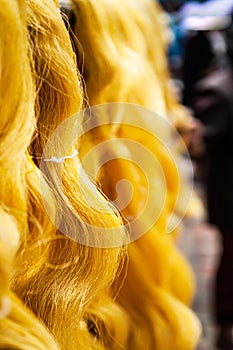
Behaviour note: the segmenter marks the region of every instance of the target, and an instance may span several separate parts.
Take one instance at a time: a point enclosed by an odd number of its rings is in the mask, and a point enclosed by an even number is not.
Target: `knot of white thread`
[[[50,162],[61,163],[66,159],[71,159],[78,155],[78,151],[76,149],[72,155],[69,155],[58,158],[54,156],[50,157],[52,158],[42,159],[46,162]]]

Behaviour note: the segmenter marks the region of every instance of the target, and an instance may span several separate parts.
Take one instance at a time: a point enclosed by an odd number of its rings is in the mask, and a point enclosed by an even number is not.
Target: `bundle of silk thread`
[[[0,190],[1,202],[0,213],[1,219],[0,250],[1,298],[0,327],[0,349],[58,349],[55,341],[47,329],[9,288],[10,280],[16,268],[15,262],[17,254],[24,243],[27,233],[27,210],[26,195],[27,187],[25,179],[25,163],[27,163],[27,149],[35,130],[34,106],[35,96],[27,51],[28,50],[27,39],[25,9],[25,1],[1,1],[0,23],[1,77],[0,81],[1,87],[0,97],[1,121],[0,126],[1,134],[0,141],[1,147],[0,158],[1,183]]]
[[[116,300],[128,315],[130,322],[130,334],[122,344],[117,338],[113,346],[110,333],[110,346],[117,349],[121,346],[128,349],[194,349],[200,334],[200,323],[189,307],[194,291],[193,275],[187,262],[177,249],[172,235],[166,235],[167,223],[174,208],[181,180],[174,163],[158,142],[146,132],[134,126],[124,125],[124,114],[116,113],[118,120],[117,126],[112,127],[113,116],[109,117],[107,111],[104,115],[100,113],[100,118],[111,118],[111,124],[97,127],[85,134],[80,151],[83,159],[93,147],[97,150],[100,143],[118,138],[117,147],[106,148],[106,152],[111,154],[112,161],[104,164],[99,170],[97,179],[104,193],[113,201],[116,196],[116,184],[122,179],[127,179],[134,189],[132,201],[122,212],[124,218],[129,221],[137,215],[140,208],[140,204],[147,195],[147,188],[145,180],[137,166],[130,161],[122,160],[126,151],[125,138],[141,143],[149,149],[159,161],[165,175],[167,187],[166,201],[159,219],[151,229],[141,238],[129,245],[129,264],[123,269],[128,272],[126,278],[119,277],[118,283],[122,285]],[[79,61],[83,54],[83,72],[89,104],[94,105],[110,102],[130,102],[149,108],[171,120],[176,127],[185,126],[184,116],[186,112],[178,103],[172,93],[168,93],[168,72],[165,56],[165,40],[162,35],[162,28],[157,18],[163,11],[151,1],[111,1],[73,0],[72,4],[76,18],[73,30],[79,42],[76,52]],[[96,174],[104,155],[93,152],[92,172]],[[155,200],[154,209],[155,213],[161,209],[159,197],[164,194],[153,192]],[[155,173],[155,181],[162,181],[160,175]],[[158,37],[157,41],[150,41],[152,36]],[[169,133],[161,136],[170,137]],[[182,211],[182,199],[180,205]]]
[[[42,174],[39,164],[43,156],[43,149],[49,137],[60,123],[81,109],[83,104],[83,90],[70,40],[58,8],[54,1],[35,0],[26,2],[1,0],[1,22],[0,26],[1,54],[1,141],[1,229],[0,245],[1,259],[0,269],[2,278],[1,295],[0,349],[103,349],[105,344],[100,330],[94,331],[92,316],[92,309],[106,309],[124,319],[124,312],[114,302],[109,293],[109,288],[118,273],[125,254],[125,234],[120,216],[110,203],[97,191],[93,183],[79,174],[80,161],[78,155],[79,144],[71,145],[66,154],[61,155],[61,140],[51,147],[51,162],[46,162],[49,172]],[[112,249],[91,247],[78,241],[79,235],[96,240],[90,227],[94,227],[101,232],[102,228],[110,227],[116,229],[116,243]],[[62,217],[57,218],[66,223],[66,228],[70,236],[59,231],[59,220],[54,224],[57,214],[62,212]],[[62,190],[56,176],[58,169],[56,159],[62,159]],[[89,199],[102,210],[97,211],[88,206]],[[49,216],[42,198],[46,198],[50,209]],[[69,138],[69,132],[65,136]]]

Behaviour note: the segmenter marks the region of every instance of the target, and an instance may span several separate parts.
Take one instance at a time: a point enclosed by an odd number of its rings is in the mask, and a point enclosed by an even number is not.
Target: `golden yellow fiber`
[[[108,289],[114,280],[124,254],[121,244],[125,244],[125,236],[120,216],[97,190],[87,177],[79,174],[80,162],[78,158],[64,161],[62,175],[63,195],[56,176],[58,171],[56,163],[48,167],[54,177],[48,179],[46,170],[44,174],[32,163],[32,159],[39,166],[45,144],[57,126],[71,115],[81,109],[83,102],[83,94],[79,75],[76,68],[75,58],[66,29],[54,1],[37,0],[28,2],[0,0],[0,59],[1,75],[0,110],[1,114],[0,133],[0,162],[1,184],[0,189],[1,207],[0,214],[1,218],[0,247],[1,261],[0,265],[1,285],[0,294],[2,311],[0,323],[0,348],[32,350],[30,349],[104,349],[103,334],[99,335],[98,339],[89,332],[88,323],[91,308],[97,308],[97,300],[101,299],[101,308],[108,302]],[[117,248],[97,248],[84,245],[71,238],[73,232],[78,232],[87,239],[91,238],[95,241],[94,232],[106,227],[115,228],[120,235],[116,238]],[[59,219],[65,221],[69,236],[64,235],[53,222],[61,214]],[[55,156],[63,149],[62,139],[50,149]],[[96,207],[104,208],[103,212],[90,208],[90,201]],[[71,152],[79,144],[69,146],[67,153]],[[49,216],[43,201],[44,197],[49,207]],[[32,156],[27,156],[29,147]],[[95,227],[93,231],[88,228]],[[71,208],[67,213],[66,208]]]
[[[159,218],[143,237],[129,245],[129,266],[123,269],[123,277],[117,281],[122,286],[116,299],[130,318],[130,339],[123,337],[121,347],[119,343],[120,335],[116,336],[116,347],[129,349],[162,350],[167,349],[190,350],[195,348],[200,334],[200,323],[188,306],[192,299],[194,288],[193,276],[189,266],[177,249],[172,236],[164,235],[171,215],[181,215],[173,212],[182,180],[174,162],[158,140],[143,130],[131,125],[123,125],[127,119],[119,106],[119,113],[112,114],[110,107],[99,116],[100,124],[104,117],[109,123],[122,122],[117,125],[106,125],[95,128],[96,116],[93,112],[93,127],[82,140],[81,154],[84,161],[90,150],[97,150],[102,143],[117,139],[115,145],[106,147],[106,153],[112,160],[103,165],[104,152],[93,152],[90,171],[97,175],[103,191],[112,201],[116,199],[116,186],[121,179],[127,180],[133,188],[133,196],[130,202],[122,211],[125,222],[132,222],[144,206],[148,193],[147,180],[137,165],[129,160],[121,159],[130,152],[124,139],[131,140],[145,146],[158,160],[165,176],[167,196],[161,209],[162,187],[158,193],[153,186],[150,193],[154,199],[154,211],[156,215],[163,208]],[[174,105],[167,96],[168,87],[167,66],[165,60],[165,45],[157,18],[155,25],[153,22],[159,10],[152,1],[117,1],[72,0],[73,6],[76,16],[74,31],[82,47],[84,54],[84,68],[83,72],[89,101],[91,105],[109,102],[125,102],[134,103],[150,108],[164,117],[170,117],[177,127],[184,124],[178,112],[183,110],[174,99]],[[171,137],[169,131],[162,134],[158,127],[158,137]],[[162,184],[162,179],[159,173],[154,173],[154,180]],[[147,224],[143,218],[139,224],[143,227]],[[151,126],[145,117],[145,125]],[[124,280],[124,274],[127,269],[127,275]],[[182,324],[187,326],[184,331]],[[158,37],[158,41],[151,40]],[[175,114],[171,117],[170,112]]]

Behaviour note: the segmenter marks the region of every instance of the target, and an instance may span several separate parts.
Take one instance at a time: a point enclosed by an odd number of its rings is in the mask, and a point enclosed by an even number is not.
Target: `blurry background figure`
[[[230,25],[231,19],[230,15],[233,9],[233,0],[198,0],[194,1],[188,0],[160,0],[161,5],[169,15],[170,21],[170,29],[172,30],[174,38],[168,49],[168,56],[171,72],[175,81],[180,89],[183,89],[182,74],[182,65],[184,58],[184,50],[185,44],[194,33],[194,31],[207,30],[211,27],[215,31],[225,28]]]
[[[214,59],[214,55],[212,50],[210,41],[205,33],[205,32],[200,31],[198,32],[193,32],[187,41],[184,60],[183,69],[184,92],[183,93],[183,103],[187,106],[193,107],[194,90],[196,83],[199,81],[205,70],[209,69]]]
[[[216,320],[219,326],[219,333],[217,341],[218,349],[233,350],[233,338],[232,334],[233,320],[233,305],[232,301],[233,291],[233,282],[231,278],[233,270],[233,223],[232,219],[233,205],[233,103],[232,95],[233,91],[232,56],[232,24],[226,31],[226,41],[224,41],[224,33],[215,30],[225,29],[229,21],[229,16],[224,20],[215,16],[213,20],[205,21],[205,16],[197,21],[186,21],[189,25],[189,29],[193,30],[187,42],[183,65],[184,81],[183,103],[192,108],[195,117],[201,121],[198,130],[194,133],[190,151],[197,163],[197,174],[202,176],[206,192],[208,214],[210,223],[216,225],[221,233],[223,250],[216,277],[214,303]]]

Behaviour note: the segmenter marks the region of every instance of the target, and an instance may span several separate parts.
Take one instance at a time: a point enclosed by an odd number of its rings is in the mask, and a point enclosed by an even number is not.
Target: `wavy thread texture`
[[[25,2],[1,0],[0,13],[0,70],[0,111],[1,115],[0,132],[0,171],[1,175],[0,196],[1,203],[0,212],[0,265],[1,285],[0,289],[1,305],[0,334],[0,349],[33,349],[44,350],[49,348],[54,350],[58,349],[55,341],[48,331],[25,306],[14,293],[9,291],[9,281],[16,268],[15,259],[17,252],[23,246],[27,232],[27,205],[26,200],[25,161],[27,161],[27,149],[35,128],[34,108],[35,93],[33,88],[32,79],[27,52],[27,44],[25,10]],[[3,302],[4,298],[8,303],[8,309]]]
[[[130,204],[123,213],[126,218],[135,216],[140,208],[140,202],[147,190],[142,174],[134,164],[120,159],[124,154],[126,145],[119,138],[132,138],[146,145],[159,160],[165,174],[168,191],[166,201],[162,215],[152,229],[140,239],[131,244],[129,248],[129,266],[126,279],[119,282],[123,284],[117,299],[118,302],[128,314],[131,326],[129,336],[120,347],[116,338],[116,347],[130,349],[172,349],[182,350],[194,349],[200,334],[200,324],[193,312],[186,306],[190,304],[192,298],[194,281],[190,267],[178,251],[171,236],[164,235],[168,219],[173,209],[179,185],[179,178],[174,165],[169,158],[155,141],[149,139],[145,132],[135,131],[132,127],[120,126],[116,127],[104,126],[93,130],[86,135],[81,149],[83,158],[88,151],[100,143],[118,137],[117,148],[108,149],[112,156],[112,161],[102,166],[98,179],[104,192],[110,199],[114,200],[116,196],[115,186],[121,178],[127,179],[134,188],[134,196]],[[142,29],[146,21],[135,31],[140,17],[147,19],[149,14],[141,1],[135,1],[140,9],[140,13],[135,17],[132,11],[132,5],[126,8],[127,1],[91,1],[73,0],[74,10],[77,16],[74,31],[83,48],[84,54],[84,76],[89,100],[91,105],[99,104],[107,102],[129,102],[138,104],[152,109],[161,115],[166,115],[166,111],[171,109],[164,94],[164,87],[167,83],[165,75],[159,73],[164,68],[165,53],[159,48],[160,56],[156,56],[157,48],[162,42],[146,41]],[[152,11],[150,25],[157,14],[156,7],[152,7],[151,2],[145,1]],[[157,35],[161,38],[161,28],[153,26],[153,36],[148,36],[148,40]],[[101,161],[101,155],[95,154],[95,163],[97,168]],[[124,116],[117,114],[118,119],[124,124]],[[150,56],[150,52],[154,52],[152,58],[145,59]],[[144,191],[139,190],[144,187]]]
[[[121,229],[122,223],[119,216],[101,195],[93,193],[94,186],[86,179],[79,182],[78,173],[79,160],[68,160],[64,166],[62,179],[66,196],[61,197],[61,189],[56,181],[57,167],[51,169],[53,181],[49,181],[34,164],[26,152],[29,146],[34,158],[40,156],[50,135],[60,123],[81,108],[83,100],[83,94],[70,41],[58,9],[53,1],[32,1],[22,2],[1,0],[0,20],[1,46],[1,104],[1,153],[0,165],[1,177],[0,195],[2,208],[0,213],[2,218],[0,251],[1,257],[0,271],[2,279],[1,296],[7,294],[12,304],[11,313],[0,321],[1,332],[0,339],[0,348],[39,349],[103,349],[103,341],[100,335],[98,340],[89,333],[86,319],[89,307],[101,296],[103,306],[110,285],[114,279],[125,251],[120,248],[110,249],[93,248],[80,244],[59,232],[46,212],[42,197],[48,201],[52,215],[56,217],[60,205],[70,206],[73,214],[80,223],[79,230],[91,235],[85,223],[101,228],[106,226]],[[84,193],[107,211],[102,213],[93,212],[89,207],[80,193]],[[74,228],[73,223],[63,213],[70,233]],[[58,153],[61,149],[59,140],[51,151]],[[33,314],[27,307],[36,313],[37,319]]]

